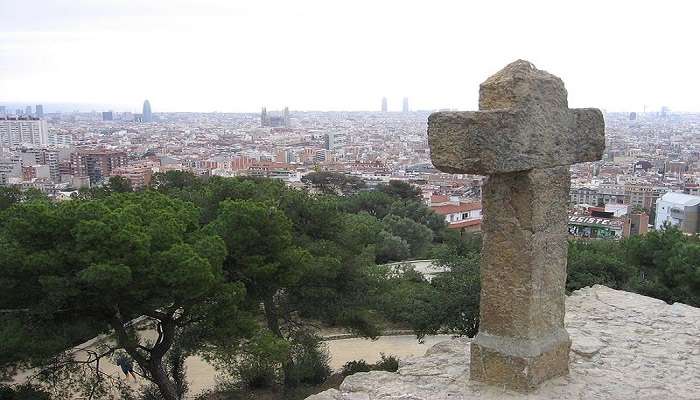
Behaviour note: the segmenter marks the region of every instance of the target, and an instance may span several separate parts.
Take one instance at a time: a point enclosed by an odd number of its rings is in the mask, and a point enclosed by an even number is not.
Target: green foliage
[[[599,284],[617,289],[630,290],[629,283],[637,276],[638,272],[636,268],[628,263],[623,250],[618,242],[608,241],[570,241],[569,246],[567,284],[567,290],[572,291],[582,287]]]
[[[19,186],[7,186],[9,187],[0,186],[0,211],[10,208],[12,206],[21,202],[40,201],[48,201],[48,197],[38,189],[32,188],[22,191]]]
[[[399,360],[396,356],[390,355],[385,355],[384,353],[380,353],[380,360],[375,364],[369,364],[363,359],[349,361],[343,365],[341,372],[342,376],[348,376],[360,372],[368,372],[374,370],[381,371],[394,372],[398,371],[399,365]]]
[[[306,331],[298,331],[291,337],[290,362],[286,367],[285,376],[285,385],[291,387],[298,386],[302,384],[311,385],[321,384],[330,376],[332,371],[329,365],[330,360],[330,356],[326,347],[319,336]]]
[[[325,194],[340,195],[349,195],[357,192],[365,186],[364,181],[357,177],[335,172],[323,171],[319,172],[312,172],[302,177],[302,182],[310,185],[321,193]]]
[[[378,185],[377,190],[395,198],[406,201],[420,202],[422,199],[420,188],[403,181],[395,180],[390,180],[388,184],[382,184]]]
[[[22,199],[22,193],[18,186],[10,186],[8,187],[0,186],[0,211],[4,210],[10,207],[15,204],[19,203]]]
[[[377,296],[378,302],[377,308],[391,321],[408,324],[420,338],[430,334],[445,333],[472,336],[478,331],[479,301],[480,284],[479,269],[480,235],[466,235],[462,237],[454,237],[438,249],[436,263],[444,272],[438,274],[428,281],[419,273],[411,269],[403,268],[396,271],[385,271],[379,275]]]
[[[390,212],[392,204],[397,200],[386,193],[378,191],[363,191],[344,199],[343,207],[346,212],[353,213],[365,212],[379,219],[383,218]]]
[[[189,189],[198,185],[199,181],[196,175],[192,174],[191,172],[174,170],[175,171],[167,171],[164,173],[157,173],[152,176],[151,183],[151,187],[156,190],[163,193],[169,193],[176,190],[184,190]]]
[[[218,235],[226,242],[228,254],[224,262],[224,269],[229,279],[245,282],[250,292],[262,298],[273,295],[280,287],[295,284],[304,269],[308,254],[303,249],[294,245],[292,237],[292,224],[283,211],[271,204],[259,203],[247,200],[226,200],[220,203],[217,218],[208,225],[207,230]]]
[[[680,302],[695,306],[700,306],[700,239],[696,236],[687,236],[674,227],[666,227],[666,229],[650,232],[642,237],[633,237],[621,243],[630,263],[637,266],[639,270],[638,292],[643,294],[661,299],[668,302]]]
[[[372,370],[371,365],[361,358],[360,360],[352,360],[345,363],[342,368],[341,373],[344,376],[348,376],[360,372],[368,372]]]
[[[239,347],[234,349],[219,349],[214,360],[218,368],[226,373],[230,385],[242,389],[252,389],[269,388],[279,383],[283,378],[282,368],[289,355],[289,343],[285,340],[266,332],[259,332]]]
[[[40,366],[50,361],[49,357],[71,347],[77,341],[111,329],[117,333],[118,347],[124,348],[146,372],[146,376],[156,382],[160,379],[154,372],[180,331],[216,323],[217,327],[209,331],[210,339],[222,336],[240,336],[248,324],[239,309],[245,290],[242,284],[225,282],[221,263],[226,253],[224,242],[216,236],[208,235],[199,229],[197,209],[188,203],[153,192],[137,193],[114,193],[103,198],[56,203],[33,201],[21,203],[3,215],[0,231],[0,246],[9,257],[1,257],[2,285],[8,295],[0,297],[0,308],[25,310],[14,315],[4,316],[17,332],[0,331],[15,347],[0,355],[5,363],[28,361]],[[161,328],[161,340],[152,346],[125,328],[126,321],[142,315],[151,316]],[[221,309],[230,318],[225,321],[219,319]],[[200,347],[207,343],[207,335],[201,335]],[[173,385],[172,379],[163,378],[166,385]]]
[[[380,359],[375,365],[373,369],[378,370],[390,372],[397,372],[399,367],[399,360],[396,356],[392,355],[385,355],[384,353],[380,353]]]
[[[51,398],[50,394],[38,387],[28,384],[14,386],[0,385],[0,400],[50,400]]]
[[[429,228],[406,217],[401,217],[391,214],[383,218],[382,221],[388,232],[405,240],[409,247],[409,252],[412,258],[419,258],[427,255],[428,251],[433,239],[433,233]]]
[[[406,240],[389,232],[383,230],[378,233],[376,251],[376,259],[377,263],[387,263],[393,261],[399,261],[408,259],[411,255],[410,250],[410,246]]]
[[[109,179],[104,185],[90,188],[81,188],[78,192],[77,198],[85,200],[88,199],[96,199],[105,198],[116,193],[128,193],[133,191],[131,183],[128,179],[122,176],[114,176],[109,178]]]
[[[569,246],[569,255],[567,289],[571,291],[586,286],[597,284],[630,291],[661,299],[669,303],[680,302],[695,306],[700,305],[700,239],[694,236],[687,236],[674,227],[667,227],[662,230],[650,232],[642,236],[636,236],[620,241],[606,241],[572,242]]]
[[[109,178],[107,185],[106,185],[110,193],[125,193],[132,192],[133,190],[131,183],[128,179],[122,176],[114,176]]]

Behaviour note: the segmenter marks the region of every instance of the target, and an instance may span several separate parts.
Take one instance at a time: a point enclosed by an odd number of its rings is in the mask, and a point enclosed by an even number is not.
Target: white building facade
[[[0,120],[0,147],[9,148],[9,147],[25,145],[48,145],[48,126],[46,121],[37,118],[27,117],[2,117]]]
[[[696,196],[680,193],[671,192],[665,194],[657,201],[656,208],[656,212],[655,229],[662,229],[665,223],[678,227],[682,232],[693,234],[700,232],[700,220],[699,216],[700,210],[700,196]]]

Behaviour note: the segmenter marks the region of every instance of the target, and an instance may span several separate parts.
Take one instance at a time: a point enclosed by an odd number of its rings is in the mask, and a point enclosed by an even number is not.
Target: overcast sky
[[[561,77],[568,88],[570,106],[603,108],[610,111],[653,110],[665,105],[676,111],[700,111],[700,8],[695,1],[523,1],[476,1],[286,0],[275,1],[253,0],[159,0],[137,1],[99,0],[0,0],[0,102],[114,104],[125,110],[137,111],[145,98],[150,99],[154,111],[257,111],[263,104],[274,110],[287,105],[293,110],[378,110],[382,96],[389,98],[389,109],[400,110],[402,96],[408,96],[413,109],[459,108],[475,110],[479,83],[514,59],[523,58]]]

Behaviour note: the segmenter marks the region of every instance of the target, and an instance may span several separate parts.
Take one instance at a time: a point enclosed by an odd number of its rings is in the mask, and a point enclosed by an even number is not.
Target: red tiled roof
[[[446,195],[432,195],[431,198],[431,202],[434,203],[438,203],[447,202],[450,200],[450,196]]]
[[[446,215],[454,213],[465,212],[482,209],[481,202],[472,202],[470,203],[460,203],[460,205],[455,205],[451,204],[438,206],[431,206],[431,209],[436,213],[442,215]]]

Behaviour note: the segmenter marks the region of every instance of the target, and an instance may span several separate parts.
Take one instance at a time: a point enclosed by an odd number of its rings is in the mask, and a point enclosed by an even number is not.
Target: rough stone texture
[[[567,249],[567,209],[570,177],[568,166],[574,163],[601,159],[604,146],[604,122],[599,109],[568,109],[567,92],[561,79],[535,67],[527,61],[519,60],[510,64],[480,85],[479,112],[432,114],[429,118],[428,132],[432,163],[442,171],[490,175],[483,191],[484,217],[482,231],[484,236],[481,263],[481,320],[479,332],[471,346],[471,379],[525,392],[533,390],[545,380],[568,373],[570,339],[563,326]]]
[[[483,188],[484,219],[482,223],[483,243],[481,269],[481,297],[479,333],[472,344],[472,379],[497,384],[507,381],[510,388],[525,391],[531,390],[542,381],[568,373],[568,360],[569,338],[564,328],[564,308],[567,250],[567,209],[570,181],[570,174],[567,166],[495,175],[491,176]]]
[[[480,85],[479,112],[440,112],[430,115],[428,123],[428,137],[433,165],[441,171],[452,173],[490,174],[569,165],[580,162],[599,160],[604,149],[604,124],[602,113],[596,109],[568,109],[567,92],[561,79],[544,71],[538,70],[528,61],[519,60],[510,64]]]
[[[310,397],[309,400],[470,400],[524,399],[533,400],[589,399],[696,400],[700,398],[700,309],[681,304],[669,305],[659,300],[600,286],[575,291],[567,300],[566,326],[572,338],[570,375],[547,381],[531,393],[524,394],[469,380],[470,370],[470,348],[468,339],[459,338],[437,344],[420,357],[402,360],[398,373],[378,372],[360,373],[347,377],[338,390],[332,390]]]

